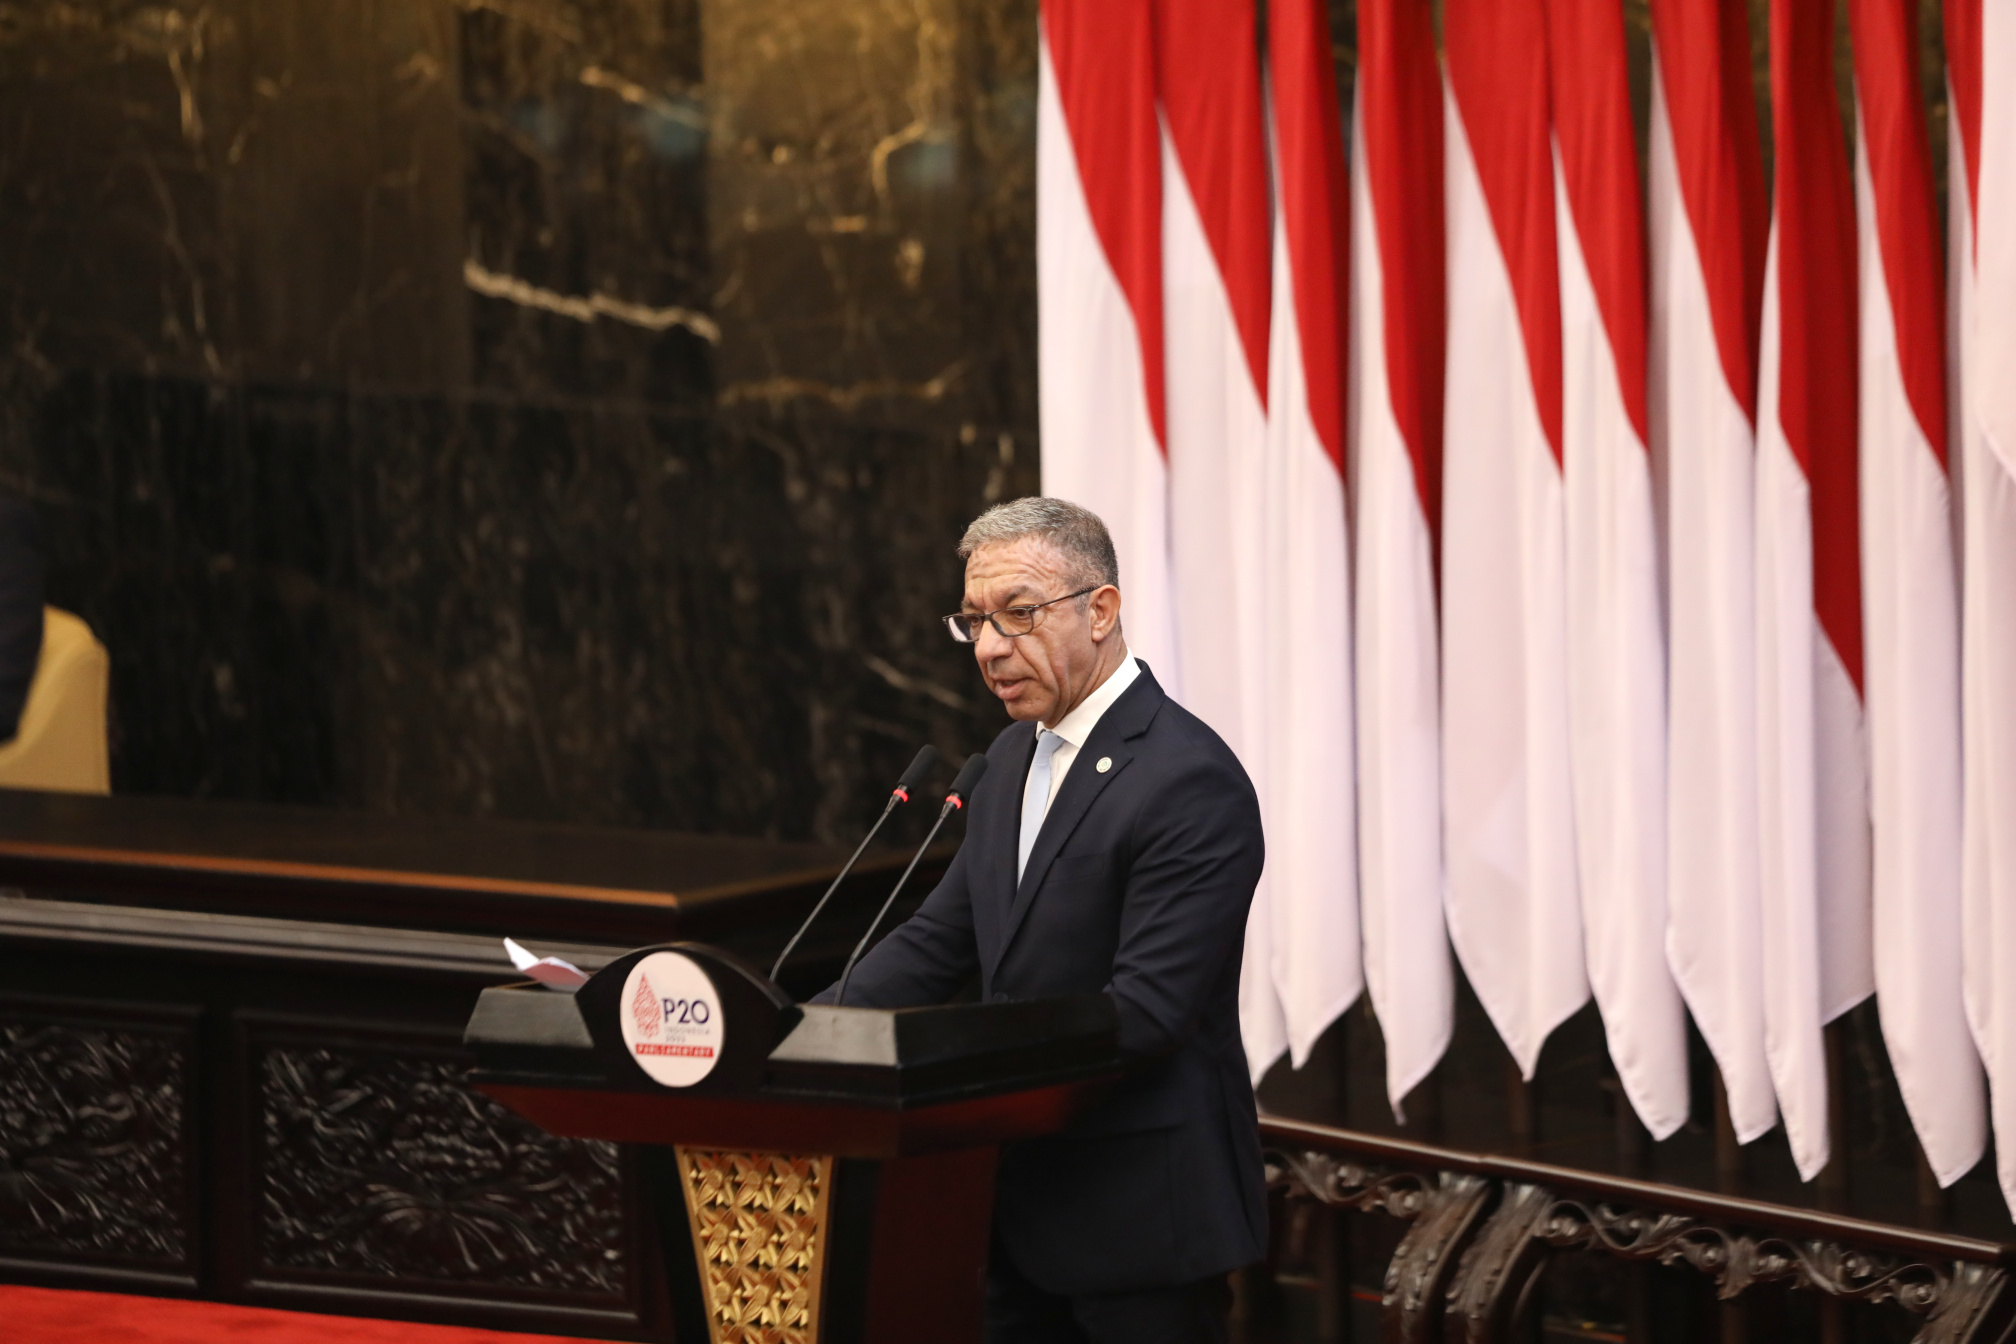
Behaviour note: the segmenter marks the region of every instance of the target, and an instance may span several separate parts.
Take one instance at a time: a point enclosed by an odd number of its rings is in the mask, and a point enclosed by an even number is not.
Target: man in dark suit
[[[1226,1273],[1265,1255],[1266,1215],[1255,1108],[1238,1026],[1237,993],[1245,920],[1264,857],[1256,794],[1235,755],[1211,729],[1168,697],[1123,642],[1116,554],[1104,524],[1091,512],[1057,499],[1029,498],[996,507],[971,524],[958,550],[967,562],[963,611],[946,620],[956,639],[971,645],[986,684],[1015,720],[989,748],[990,768],[969,802],[967,838],[940,885],[854,971],[847,1001],[882,1008],[945,1002],[977,973],[983,996],[994,1001],[1102,991],[1113,997],[1129,1073],[1116,1091],[1061,1134],[1007,1147],[1000,1164],[987,1313],[989,1343],[1191,1344],[1224,1339],[1230,1296]]]

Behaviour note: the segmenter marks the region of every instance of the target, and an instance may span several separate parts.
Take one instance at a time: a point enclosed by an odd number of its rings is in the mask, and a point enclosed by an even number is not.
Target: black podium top
[[[844,1156],[887,1157],[979,1145],[1056,1131],[1120,1075],[1117,1022],[1111,999],[1104,995],[890,1010],[790,1004],[769,983],[716,950],[687,944],[677,950],[707,961],[730,1016],[749,1024],[738,1043],[731,1027],[720,1068],[692,1088],[660,1086],[627,1058],[614,1022],[628,1007],[618,991],[627,967],[649,948],[614,961],[577,995],[525,982],[484,990],[464,1037],[477,1061],[475,1084],[555,1133],[650,1143],[828,1152]]]
[[[781,1103],[817,1102],[894,1109],[923,1107],[1082,1077],[1108,1077],[1118,1066],[1117,1027],[1111,1001],[1101,994],[1018,1002],[951,1005],[890,1010],[805,1004],[788,1010],[784,1036],[768,1053],[760,1085],[738,1093]],[[478,1062],[477,1083],[656,1093],[667,1091],[637,1077],[615,1076],[583,1019],[576,996],[527,982],[484,990],[464,1038]]]

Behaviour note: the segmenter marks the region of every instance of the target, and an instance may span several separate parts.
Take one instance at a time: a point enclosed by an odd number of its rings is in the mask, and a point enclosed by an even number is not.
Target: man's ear
[[[1122,602],[1120,590],[1116,586],[1106,585],[1096,590],[1090,597],[1091,632],[1095,642],[1101,642],[1118,630]]]

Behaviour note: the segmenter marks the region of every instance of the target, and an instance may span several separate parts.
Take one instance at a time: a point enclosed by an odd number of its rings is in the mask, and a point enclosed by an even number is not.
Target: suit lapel
[[[1124,744],[1144,732],[1165,697],[1144,663],[1139,678],[1103,715],[1074,760],[1038,834],[1019,884],[1014,887],[995,953],[996,967],[1029,911],[1051,865],[1103,791],[1125,770],[1134,757]],[[1016,842],[1019,838],[1020,810],[1019,803],[1004,874],[1012,876]],[[1025,769],[1017,789],[1026,788],[1026,766],[1033,753],[1033,733],[1028,750],[1021,754]],[[1096,764],[1103,757],[1111,757],[1111,767],[1101,772]]]

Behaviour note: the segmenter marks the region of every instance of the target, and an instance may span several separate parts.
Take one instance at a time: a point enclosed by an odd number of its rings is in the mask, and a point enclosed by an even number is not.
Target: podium
[[[796,1004],[769,979],[731,954],[698,943],[636,949],[608,964],[571,994],[529,982],[485,989],[466,1030],[478,1088],[554,1134],[639,1144],[658,1202],[676,1316],[686,1326],[704,1316],[712,1344],[899,1344],[979,1341],[997,1151],[1002,1142],[1059,1132],[1120,1074],[1114,1011],[1106,995],[892,1010]]]

